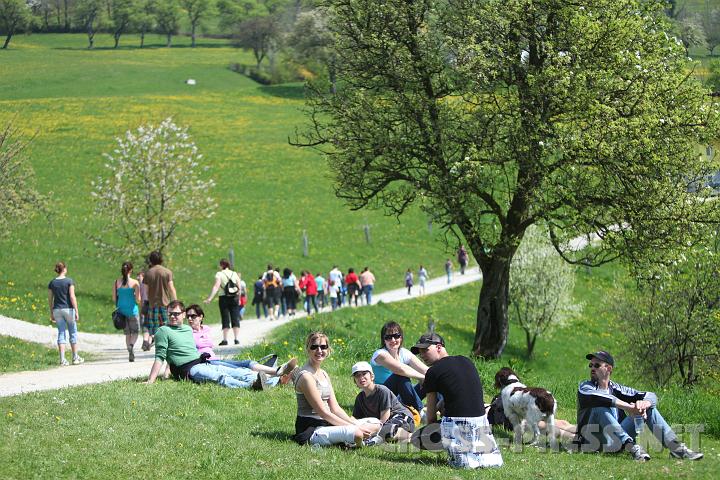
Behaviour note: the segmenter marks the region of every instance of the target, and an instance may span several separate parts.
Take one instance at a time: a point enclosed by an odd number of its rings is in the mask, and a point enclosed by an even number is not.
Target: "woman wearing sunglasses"
[[[196,346],[200,354],[207,353],[210,355],[208,363],[215,365],[219,365],[234,368],[245,368],[261,374],[259,377],[264,386],[273,386],[279,383],[284,384],[289,381],[289,373],[297,366],[297,359],[292,358],[287,362],[277,367],[265,365],[253,360],[223,360],[216,356],[212,348],[213,344],[209,326],[203,324],[204,320],[204,311],[199,305],[193,304],[186,308],[186,315],[189,325],[192,329]]]
[[[402,403],[413,407],[420,413],[424,405],[422,401],[425,395],[422,386],[428,367],[407,349],[403,348],[403,330],[398,323],[391,321],[382,326],[380,335],[381,347],[373,353],[370,363],[373,369],[376,383],[385,385],[394,393],[399,396]],[[418,383],[414,387],[411,379],[417,379]]]
[[[380,429],[380,424],[367,424],[352,418],[338,405],[329,376],[321,367],[330,353],[328,336],[320,332],[311,332],[307,338],[305,344],[308,360],[303,366],[292,373],[298,407],[295,425],[296,434],[293,438],[297,443],[324,446],[339,444],[362,446],[362,440],[376,433]]]

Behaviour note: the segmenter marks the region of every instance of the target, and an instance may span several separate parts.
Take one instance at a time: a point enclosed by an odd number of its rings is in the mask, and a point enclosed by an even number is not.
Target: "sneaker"
[[[133,350],[130,350],[128,356],[129,362],[134,362],[135,358],[135,355]]]
[[[370,437],[367,439],[363,440],[363,446],[369,447],[370,446],[375,446],[384,443],[384,442],[383,438],[378,435],[373,435],[375,436]]]
[[[60,362],[60,366],[69,366],[70,364],[66,358],[62,358]]]
[[[228,345],[228,342],[226,340],[222,340],[218,345],[220,346],[224,346]]]
[[[265,366],[272,367],[270,368],[275,368],[277,365],[277,358],[278,358],[277,354],[270,354],[261,358],[258,362],[259,363]]]
[[[266,387],[267,380],[267,376],[264,372],[259,372],[256,379],[250,387],[254,390],[264,390]]]
[[[626,444],[625,448],[634,460],[640,462],[645,462],[650,460],[650,456],[644,449],[641,445],[630,442]]]
[[[77,355],[73,358],[72,363],[74,365],[82,364],[84,361],[84,359],[78,355]]]
[[[143,340],[142,347],[141,347],[143,351],[149,351],[150,349],[150,344],[147,340]]]
[[[292,372],[296,367],[298,362],[296,358],[292,358],[288,361],[277,368],[275,376],[283,376],[288,374]]]
[[[686,445],[681,443],[678,447],[673,450],[670,450],[670,457],[679,459],[696,460],[702,459],[705,456],[699,452],[695,452],[689,449]]]

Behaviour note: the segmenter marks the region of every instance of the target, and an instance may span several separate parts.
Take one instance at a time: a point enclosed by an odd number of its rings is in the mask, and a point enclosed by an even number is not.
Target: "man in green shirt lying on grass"
[[[168,324],[159,328],[155,336],[155,359],[147,383],[154,383],[161,369],[163,362],[166,360],[175,379],[189,379],[196,383],[213,382],[229,388],[248,388],[261,389],[268,385],[265,373],[258,373],[246,368],[240,367],[235,368],[207,363],[208,356],[202,356],[198,353],[191,327],[184,325],[185,313],[184,304],[177,299],[168,303]]]

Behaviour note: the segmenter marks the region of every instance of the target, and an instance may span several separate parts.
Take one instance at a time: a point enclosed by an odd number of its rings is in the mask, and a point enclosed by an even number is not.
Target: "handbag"
[[[119,330],[124,330],[126,326],[127,320],[125,316],[117,309],[113,311],[112,315],[112,319],[114,327]]]

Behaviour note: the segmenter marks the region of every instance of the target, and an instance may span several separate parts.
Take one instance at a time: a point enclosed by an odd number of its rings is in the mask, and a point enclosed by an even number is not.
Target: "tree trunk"
[[[70,30],[69,12],[68,9],[68,0],[64,0],[64,29],[67,34]]]
[[[191,28],[192,28],[191,33],[191,47],[194,48],[196,47],[196,26],[194,23]]]
[[[511,258],[503,258],[494,255],[489,261],[481,264],[483,279],[477,311],[475,338],[472,353],[485,359],[494,359],[500,357],[507,342],[508,328],[508,308],[509,270]]]
[[[11,31],[9,31],[4,42],[2,49],[7,49],[7,48],[12,36],[13,36],[13,32]]]
[[[168,33],[167,36],[167,42],[166,47],[171,47],[172,34],[170,33]]]
[[[115,33],[114,36],[114,49],[116,49],[118,48],[120,35],[119,33]]]
[[[94,33],[92,30],[88,30],[88,40],[89,42],[88,49],[93,49],[94,45]]]
[[[140,45],[141,50],[144,46],[145,32],[144,30],[141,32]]]

